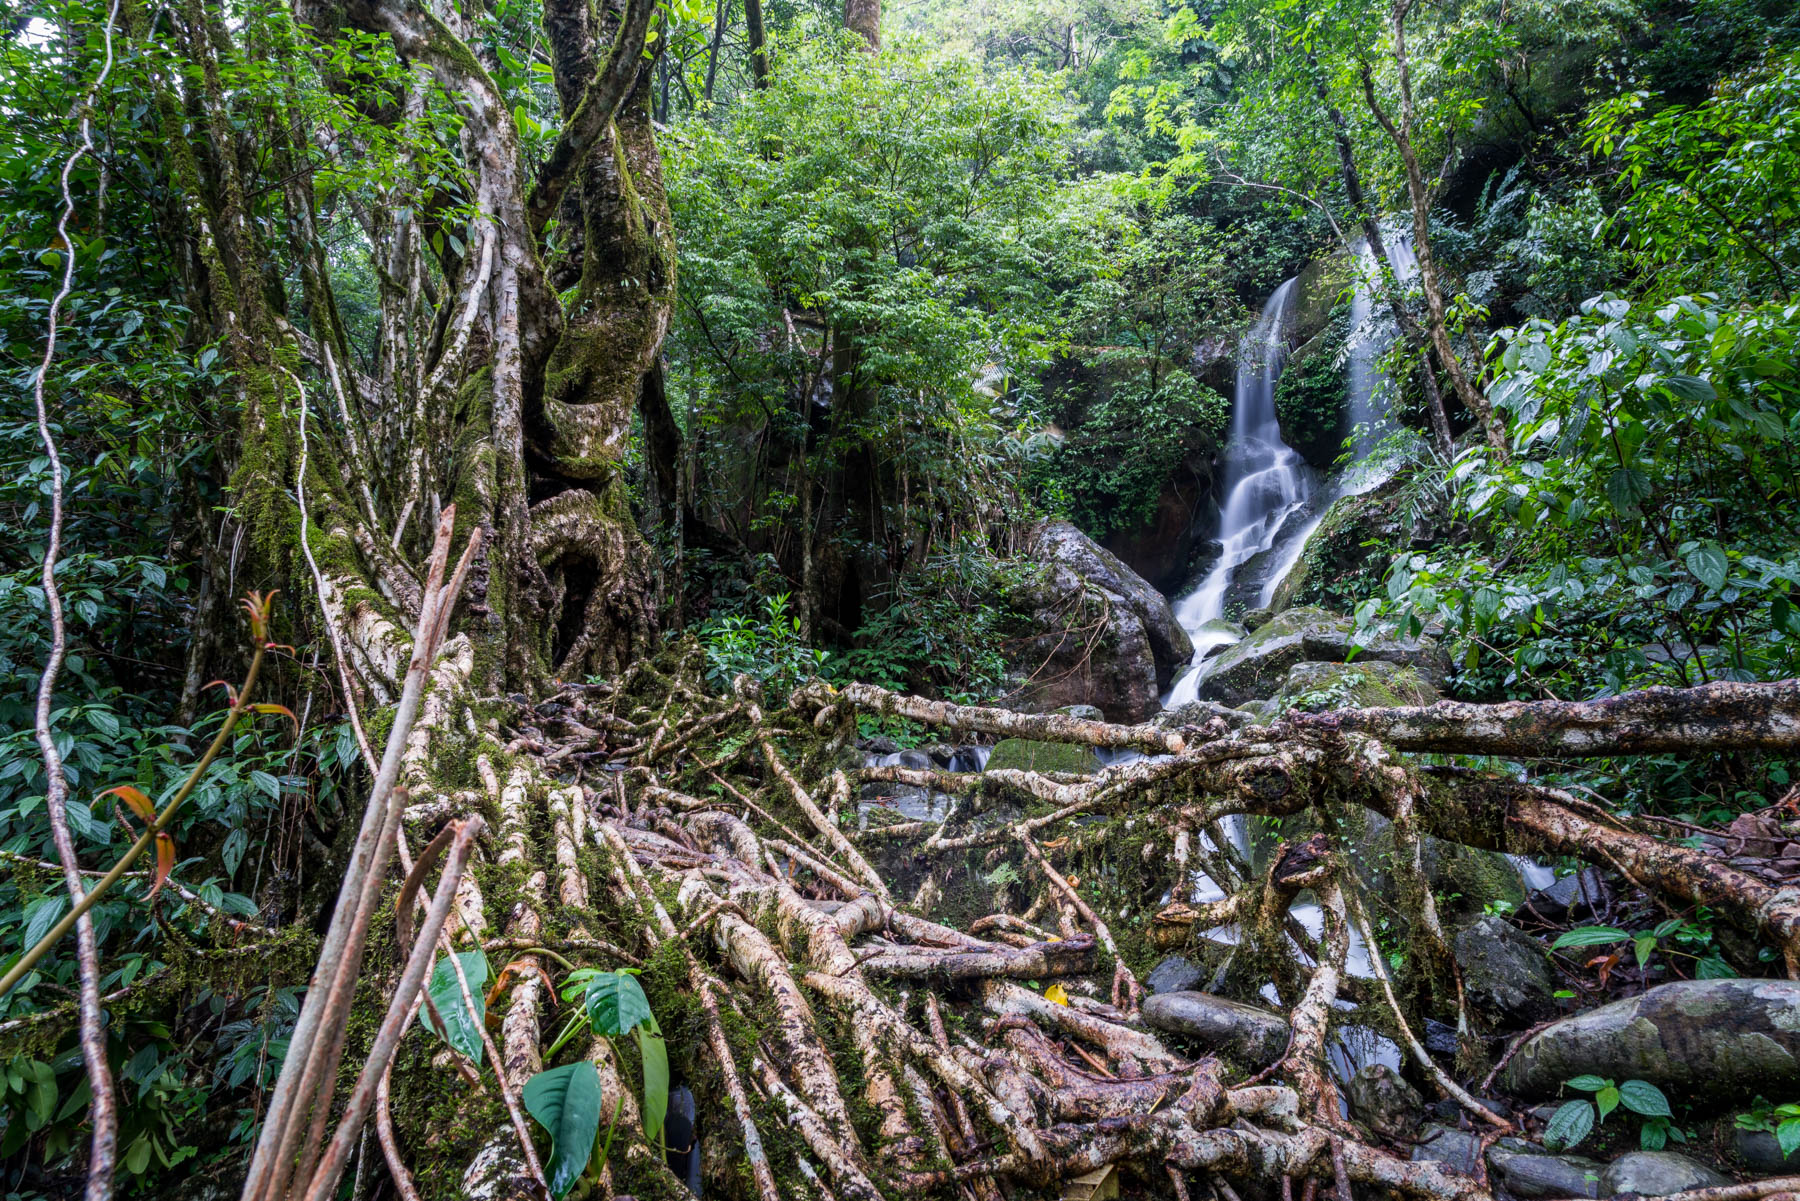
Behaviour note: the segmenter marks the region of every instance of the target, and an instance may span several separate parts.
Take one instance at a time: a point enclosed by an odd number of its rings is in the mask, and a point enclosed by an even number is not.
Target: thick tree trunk
[[[754,87],[758,89],[768,88],[769,79],[769,65],[761,0],[745,0],[746,31],[749,50],[749,63]]]
[[[845,28],[861,36],[871,50],[880,50],[881,0],[844,0],[843,11],[843,21]]]

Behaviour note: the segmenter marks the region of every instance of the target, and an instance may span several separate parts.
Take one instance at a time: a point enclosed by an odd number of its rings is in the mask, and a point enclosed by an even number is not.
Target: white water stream
[[[1288,520],[1305,504],[1315,488],[1312,473],[1301,457],[1282,440],[1274,405],[1275,386],[1285,362],[1298,279],[1290,279],[1280,285],[1265,304],[1263,313],[1239,343],[1232,425],[1221,478],[1223,500],[1216,538],[1222,547],[1218,560],[1194,591],[1177,601],[1174,614],[1195,643],[1195,668],[1176,681],[1164,704],[1172,708],[1198,698],[1201,662],[1213,651],[1233,640],[1230,634],[1208,624],[1222,619],[1227,590],[1246,561],[1274,546]]]
[[[1274,406],[1275,388],[1287,358],[1298,280],[1289,278],[1269,297],[1260,316],[1239,343],[1231,433],[1221,473],[1222,502],[1216,536],[1222,552],[1196,588],[1176,602],[1174,613],[1196,646],[1192,668],[1176,681],[1163,702],[1169,709],[1198,699],[1206,659],[1234,639],[1222,625],[1226,601],[1242,570],[1259,558],[1256,606],[1267,607],[1334,500],[1374,489],[1393,475],[1393,455],[1381,453],[1396,428],[1389,417],[1388,381],[1377,365],[1396,335],[1391,320],[1375,312],[1380,270],[1372,251],[1364,241],[1355,247],[1356,282],[1350,309],[1350,332],[1346,349],[1347,407],[1352,431],[1351,461],[1328,487],[1321,489],[1303,458],[1283,441]],[[1385,240],[1390,259],[1402,286],[1417,274],[1417,262],[1406,239],[1396,232]]]

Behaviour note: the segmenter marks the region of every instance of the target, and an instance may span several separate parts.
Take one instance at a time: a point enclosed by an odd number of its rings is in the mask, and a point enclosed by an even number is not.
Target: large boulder
[[[1529,1201],[1541,1198],[1597,1198],[1601,1196],[1602,1180],[1607,1165],[1590,1158],[1572,1155],[1551,1155],[1535,1144],[1511,1137],[1498,1140],[1487,1152],[1487,1161],[1508,1194]]]
[[[1410,1137],[1422,1122],[1425,1104],[1419,1093],[1392,1068],[1383,1063],[1372,1063],[1359,1068],[1346,1084],[1345,1093],[1351,1111],[1358,1119],[1384,1137],[1399,1139]]]
[[[1482,1153],[1482,1140],[1478,1135],[1435,1123],[1425,1126],[1421,1140],[1412,1148],[1411,1157],[1413,1162],[1437,1162],[1456,1172],[1469,1176],[1475,1175]]]
[[[1364,647],[1354,648],[1355,622],[1314,606],[1285,610],[1205,664],[1199,696],[1234,706],[1277,695],[1293,667],[1304,662],[1345,663],[1355,651],[1355,662],[1382,661],[1412,668],[1423,685],[1440,690],[1446,682],[1451,667],[1447,655],[1430,635],[1409,639],[1381,635]]]
[[[1147,974],[1144,985],[1152,995],[1197,990],[1206,979],[1207,974],[1201,966],[1182,955],[1168,955]]]
[[[1629,1193],[1644,1196],[1665,1196],[1693,1189],[1718,1187],[1731,1184],[1732,1180],[1715,1170],[1680,1154],[1664,1151],[1636,1151],[1625,1154],[1608,1165],[1602,1177],[1601,1188],[1604,1195]]]
[[[1283,1019],[1266,1011],[1198,991],[1178,991],[1154,995],[1143,1001],[1142,1019],[1153,1028],[1186,1036],[1243,1067],[1263,1067],[1284,1055],[1289,1041],[1289,1027]]]
[[[1522,1044],[1507,1065],[1504,1079],[1508,1090],[1522,1095],[1553,1096],[1569,1077],[1590,1073],[1614,1080],[1641,1079],[1688,1097],[1748,1102],[1757,1095],[1784,1096],[1800,1091],[1800,982],[1763,979],[1676,981],[1554,1023]]]
[[[1384,660],[1359,658],[1354,662],[1301,662],[1292,667],[1264,708],[1271,719],[1282,716],[1291,708],[1317,712],[1346,708],[1367,708],[1430,705],[1442,697],[1415,667]]]
[[[1472,1006],[1486,1018],[1502,1026],[1521,1027],[1554,1014],[1556,981],[1541,943],[1500,918],[1489,914],[1477,920],[1453,936],[1452,951],[1462,971],[1465,994]]]
[[[1013,598],[1029,614],[1036,629],[1014,661],[1028,678],[1014,702],[1025,711],[1048,711],[1076,703],[1096,704],[1113,721],[1140,722],[1157,711],[1159,695],[1193,656],[1193,645],[1164,597],[1116,557],[1068,522],[1045,522],[1033,531],[1026,554],[1042,567]],[[1096,637],[1090,623],[1102,616],[1106,624]],[[1085,595],[1088,604],[1071,604]]]

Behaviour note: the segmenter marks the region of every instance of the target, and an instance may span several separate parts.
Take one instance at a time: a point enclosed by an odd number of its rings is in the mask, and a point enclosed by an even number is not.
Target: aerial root
[[[1800,905],[1716,859],[1598,819],[1549,789],[1399,763],[1351,720],[1232,732],[1210,726],[1178,732],[928,702],[862,686],[802,689],[791,712],[764,715],[751,689],[712,699],[690,682],[692,669],[629,672],[610,688],[566,688],[543,723],[611,757],[602,782],[540,732],[501,771],[485,756],[475,764],[496,823],[495,860],[520,872],[522,898],[489,934],[472,884],[456,892],[464,939],[539,961],[537,972],[515,971],[498,1047],[509,1084],[536,1069],[551,946],[623,963],[651,955],[612,928],[579,920],[606,896],[638,915],[644,944],[680,943],[707,1050],[761,1201],[780,1195],[759,1124],[776,1120],[796,1134],[819,1194],[854,1200],[942,1186],[995,1201],[1003,1178],[1040,1186],[1108,1164],[1133,1164],[1176,1193],[1236,1201],[1232,1178],[1286,1179],[1300,1201],[1347,1200],[1352,1183],[1426,1201],[1485,1201],[1483,1183],[1379,1150],[1342,1120],[1325,1052],[1339,995],[1382,1008],[1420,1068],[1481,1120],[1499,1124],[1428,1057],[1382,963],[1367,982],[1345,976],[1352,929],[1375,946],[1358,879],[1346,868],[1335,817],[1363,805],[1395,821],[1406,918],[1433,959],[1445,949],[1417,853],[1424,835],[1497,850],[1605,851],[1650,887],[1724,909],[1788,945],[1800,936]],[[1148,934],[1168,946],[1218,926],[1236,926],[1241,951],[1268,965],[1290,1014],[1290,1046],[1263,1081],[1231,1085],[1217,1060],[1183,1058],[1135,1021],[1142,989],[1107,924],[1117,916],[1057,861],[1085,847],[1052,840],[1067,818],[1156,813],[1167,821],[1178,878],[1197,867],[1223,887],[1224,900],[1197,905],[1179,882]],[[962,730],[1152,752],[1085,778],[1000,770],[978,776],[892,767],[841,771],[814,729],[842,744],[858,710]],[[947,881],[970,860],[1018,855],[1044,887],[1026,911],[989,913],[957,929],[898,905],[872,859],[875,844],[927,865],[926,881]],[[953,820],[849,832],[855,784],[878,779],[956,796]],[[1320,812],[1324,831],[1280,847],[1266,869],[1253,873],[1218,824],[1235,813],[1283,817]],[[1114,961],[1110,1005],[1073,985],[1054,999],[1019,982],[1089,976],[1102,950]],[[757,996],[757,1042],[734,1049],[725,1017],[739,996]],[[475,797],[454,793],[406,815],[410,824],[429,828]],[[983,807],[997,794],[1033,805],[1026,816],[994,822]],[[1291,911],[1302,890],[1317,898],[1323,926],[1314,936]],[[517,1137],[478,1158],[519,1168]],[[1684,1197],[1684,1201],[1756,1201],[1763,1192]],[[617,1163],[644,1161],[648,1149],[634,1140]],[[546,931],[553,907],[577,928]],[[940,1002],[974,1001],[949,1023]],[[604,1048],[593,1049],[598,1068],[616,1072]],[[854,1123],[847,1090],[871,1119]],[[599,871],[581,852],[599,847]]]

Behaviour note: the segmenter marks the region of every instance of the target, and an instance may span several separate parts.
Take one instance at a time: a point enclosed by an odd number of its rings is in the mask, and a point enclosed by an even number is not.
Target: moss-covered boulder
[[[1339,306],[1323,329],[1293,353],[1275,386],[1274,406],[1284,441],[1317,470],[1328,470],[1340,454],[1348,428],[1347,411],[1348,383],[1343,353],[1349,329],[1348,306]]]
[[[1387,567],[1388,555],[1367,545],[1382,540],[1378,526],[1388,507],[1380,494],[1346,495],[1333,501],[1308,540],[1304,551],[1289,568],[1272,593],[1271,608],[1280,611],[1299,604],[1348,603],[1356,599],[1339,586],[1348,576],[1359,590],[1357,597],[1374,591]]]
[[[1005,739],[994,747],[986,767],[988,771],[1005,769],[1089,775],[1099,771],[1100,763],[1091,748],[1078,745],[1022,739]]]
[[[1553,996],[1557,983],[1542,943],[1497,916],[1484,915],[1457,933],[1452,940],[1453,953],[1462,972],[1464,993],[1476,1013],[1499,1028],[1524,1026],[1552,1015],[1557,1004]]]
[[[1413,665],[1358,658],[1354,663],[1302,662],[1291,668],[1268,706],[1272,718],[1294,708],[1315,713],[1346,708],[1366,708],[1429,705],[1442,696]]]
[[[1234,706],[1280,695],[1290,672],[1301,662],[1343,663],[1354,653],[1357,664],[1384,662],[1412,668],[1420,683],[1432,689],[1442,689],[1451,668],[1446,654],[1429,635],[1414,639],[1379,637],[1360,649],[1354,645],[1355,624],[1348,619],[1312,606],[1283,611],[1204,665],[1199,696]]]
[[[1010,658],[1020,683],[1013,704],[1023,711],[1049,712],[1076,702],[1096,706],[1112,721],[1138,722],[1158,711],[1160,694],[1193,656],[1194,646],[1164,597],[1131,569],[1068,522],[1042,522],[1032,532],[1024,555],[1042,567],[1016,586],[1011,601],[1027,618],[1030,634],[1010,646]]]
[[[1615,1080],[1640,1079],[1687,1097],[1737,1101],[1746,1106],[1757,1096],[1791,1096],[1800,1091],[1800,982],[1766,979],[1723,979],[1673,982],[1557,1022],[1526,1041],[1509,1061],[1503,1079],[1508,1091],[1527,1096],[1553,1096],[1573,1076],[1592,1074]]]

